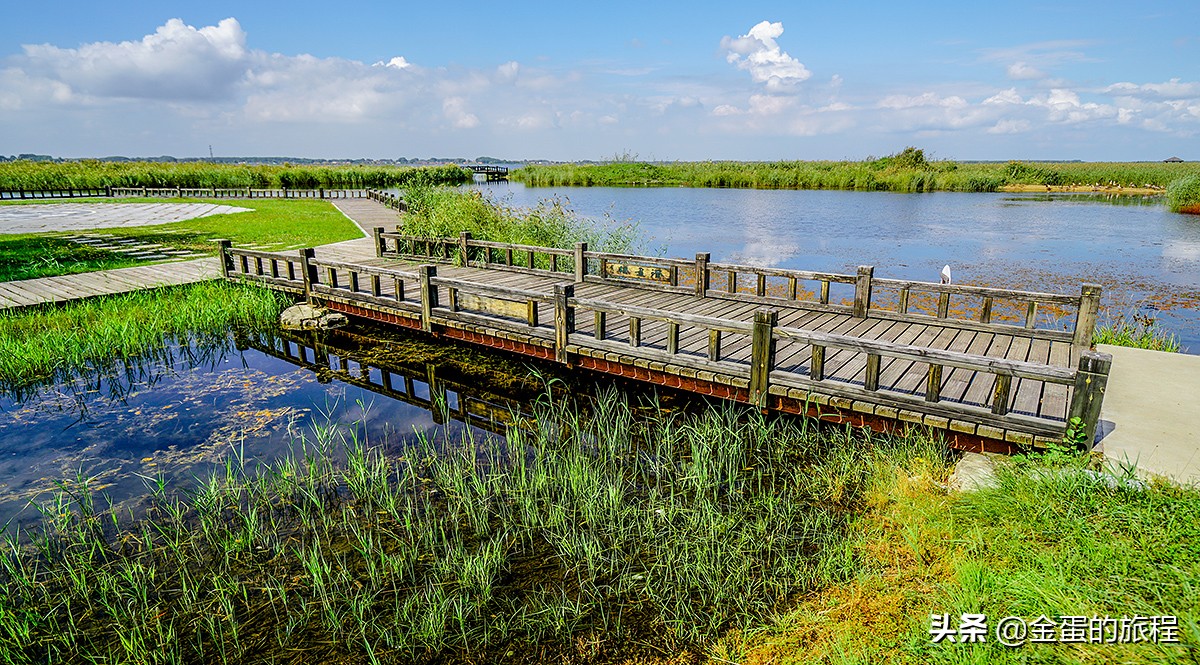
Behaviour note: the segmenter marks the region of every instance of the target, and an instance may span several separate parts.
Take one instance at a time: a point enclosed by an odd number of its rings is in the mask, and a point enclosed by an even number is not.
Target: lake
[[[783,268],[853,273],[858,265],[874,265],[876,277],[937,281],[942,266],[950,264],[954,282],[1010,288],[1077,294],[1082,282],[1097,282],[1104,287],[1102,318],[1138,314],[1153,317],[1194,353],[1200,352],[1200,217],[1168,212],[1161,197],[1114,197],[1084,194],[929,193],[921,194],[845,191],[579,187],[529,188],[517,182],[477,183],[472,186],[511,206],[528,207],[547,197],[560,196],[579,214],[606,223],[636,222],[647,241],[644,251],[686,258],[704,250],[715,260]]]

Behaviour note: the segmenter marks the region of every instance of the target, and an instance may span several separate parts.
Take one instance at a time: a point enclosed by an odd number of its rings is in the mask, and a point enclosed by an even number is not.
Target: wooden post
[[[574,297],[574,284],[555,284],[554,289],[555,317],[555,357],[558,362],[566,364],[570,361],[567,351],[570,335],[575,330],[574,310],[568,300]]]
[[[1068,415],[1068,428],[1070,419],[1081,418],[1084,428],[1083,439],[1088,449],[1094,444],[1095,436],[1100,417],[1103,398],[1112,363],[1112,355],[1088,350],[1083,352],[1080,357],[1072,398]]]
[[[855,286],[855,297],[853,309],[853,316],[856,318],[866,318],[870,309],[871,295],[871,288],[873,273],[873,266],[859,266]]]
[[[867,357],[867,362],[865,371],[864,388],[870,391],[874,391],[878,390],[879,384],[881,358],[879,354],[875,353],[869,353]]]
[[[820,381],[824,379],[824,360],[826,347],[814,343],[811,347],[810,374],[810,378],[814,381]]]
[[[594,336],[596,340],[602,340],[606,339],[606,318],[607,312],[599,310],[594,310]]]
[[[751,401],[760,408],[766,407],[769,390],[769,376],[774,367],[775,343],[773,331],[778,319],[778,310],[764,308],[756,310],[753,323],[751,369],[749,387]]]
[[[437,271],[436,266],[428,264],[423,264],[418,267],[421,297],[421,319],[422,329],[426,332],[432,332],[432,310],[438,306],[438,296],[437,287],[431,283],[431,279],[436,277]]]
[[[711,361],[716,361],[720,359],[721,351],[722,331],[717,329],[709,329],[708,358]]]
[[[317,267],[310,262],[316,253],[313,247],[299,250],[301,261],[302,272],[304,283],[304,294],[310,305],[313,301],[312,288],[313,284],[317,282]]]
[[[993,395],[991,407],[992,414],[1001,415],[1006,415],[1009,411],[1009,404],[1011,392],[1012,375],[996,375],[993,391]]]
[[[216,239],[218,246],[218,254],[223,278],[229,279],[230,271],[232,267],[231,257],[229,253],[231,246],[231,241],[226,239]]]
[[[980,315],[980,322],[986,324],[991,322],[993,303],[993,297],[985,297],[982,304]]]
[[[936,364],[930,364],[928,368],[925,401],[930,402],[936,402],[940,401],[940,392],[943,374],[943,366]]]
[[[373,230],[375,248],[377,257],[383,257],[385,250],[385,241],[381,234],[386,230],[382,227],[375,227]]]
[[[574,278],[576,283],[583,282],[587,272],[586,260],[585,255],[588,249],[588,243],[584,242],[577,242],[574,247],[574,253],[575,273]]]
[[[641,345],[641,319],[637,317],[630,317],[629,322],[629,344],[633,347],[637,347]]]
[[[463,267],[469,267],[470,265],[469,242],[471,238],[470,232],[466,231],[462,231],[459,235],[459,246],[461,265]]]
[[[667,327],[667,332],[666,349],[667,353],[673,355],[678,352],[679,332],[679,324],[675,322],[668,322]]]
[[[1086,349],[1091,347],[1093,334],[1096,323],[1102,287],[1097,284],[1083,284],[1081,290],[1080,303],[1075,325],[1073,342],[1077,348]]]
[[[948,317],[950,295],[948,292],[944,292],[939,295],[939,298],[937,312],[937,318],[944,319]]]

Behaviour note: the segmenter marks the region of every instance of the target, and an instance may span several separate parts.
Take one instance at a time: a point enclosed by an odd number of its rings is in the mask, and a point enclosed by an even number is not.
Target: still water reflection
[[[878,277],[937,281],[942,265],[950,264],[955,282],[1076,294],[1082,281],[1102,284],[1107,315],[1149,313],[1194,352],[1200,352],[1200,217],[1170,213],[1160,198],[988,193],[950,193],[906,194],[874,192],[667,188],[527,188],[520,184],[503,182],[472,185],[511,205],[525,207],[551,196],[564,197],[576,212],[595,219],[636,222],[648,241],[647,251],[661,250],[668,256],[690,257],[699,251],[711,252],[713,260],[807,270],[853,272],[857,265],[874,265]]]

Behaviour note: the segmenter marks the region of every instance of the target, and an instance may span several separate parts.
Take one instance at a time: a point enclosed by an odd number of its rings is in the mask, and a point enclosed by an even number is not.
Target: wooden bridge
[[[775,269],[715,262],[705,253],[688,260],[597,252],[580,242],[571,250],[480,241],[463,232],[458,238],[419,238],[375,228],[372,256],[365,251],[318,256],[312,248],[289,254],[252,251],[221,243],[222,271],[227,279],[254,282],[303,297],[351,315],[583,368],[753,404],[770,409],[885,430],[911,423],[941,430],[952,445],[963,449],[1011,452],[1022,446],[1060,442],[1072,417],[1083,421],[1089,442],[1093,436],[1112,358],[1089,349],[1100,298],[1100,286],[1084,284],[1078,296],[879,278],[868,265],[850,274]]]
[[[508,176],[508,166],[477,164],[471,165],[464,165],[463,168],[469,169],[475,174],[484,176],[489,181],[499,181],[506,180]]]

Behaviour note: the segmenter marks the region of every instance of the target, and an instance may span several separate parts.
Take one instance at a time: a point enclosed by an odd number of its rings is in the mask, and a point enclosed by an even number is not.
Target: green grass
[[[1120,314],[1116,318],[1098,325],[1093,334],[1093,344],[1106,344],[1169,352],[1179,352],[1183,350],[1176,336],[1161,329],[1154,318],[1134,313],[1128,317],[1124,314]]]
[[[107,162],[96,160],[53,162],[16,161],[0,162],[0,190],[46,190],[72,188],[137,187],[233,188],[404,187],[411,185],[462,184],[471,182],[471,172],[452,165],[432,167],[368,166],[257,166],[195,162]]]
[[[509,178],[533,186],[676,186],[790,189],[834,189],[905,192],[946,191],[993,191],[1016,186],[1060,186],[1146,188],[1161,190],[1182,175],[1200,173],[1200,165],[1152,163],[1046,163],[1024,162],[992,163],[963,163],[950,160],[927,160],[921,150],[910,148],[888,157],[858,161],[711,162],[684,162],[662,163],[624,162],[590,165],[569,164],[546,166],[530,165],[512,172]]]
[[[1200,213],[1200,174],[1192,174],[1173,181],[1167,187],[1168,206],[1174,212],[1183,212]]]
[[[253,211],[209,216],[166,224],[138,227],[95,229],[118,238],[132,238],[173,249],[187,250],[206,255],[216,255],[216,246],[211,240],[219,238],[230,239],[235,246],[255,245],[277,250],[304,248],[361,237],[363,232],[356,225],[327,201],[309,200],[221,200],[208,202],[247,208]],[[132,259],[116,252],[96,249],[63,240],[60,233],[0,235],[0,281],[7,281],[131,266],[156,262]],[[123,202],[158,203],[199,202],[191,199],[128,199]],[[123,205],[123,203],[104,203],[104,205]],[[54,205],[40,202],[34,205]]]
[[[0,312],[0,386],[9,391],[54,379],[64,379],[90,367],[109,366],[121,358],[152,353],[165,347],[171,338],[182,339],[197,335],[219,335],[223,340],[232,326],[262,327],[275,324],[283,301],[274,293],[260,288],[215,282],[143,291],[72,302],[64,305]]]
[[[740,653],[752,662],[797,663],[1192,663],[1200,646],[1200,596],[1195,591],[1200,575],[1200,491],[1162,483],[1144,485],[1090,475],[1078,464],[1049,469],[1038,463],[1001,462],[995,487],[948,495],[937,484],[946,469],[901,465],[870,492],[872,507],[852,527],[846,546],[858,569],[849,582],[832,585],[804,601],[769,630],[739,642]],[[930,614],[950,614],[955,628],[962,613],[985,613],[993,629],[1000,618],[1011,615],[1032,621],[1043,615],[1056,620],[1061,616],[1114,617],[1176,615],[1182,644],[1032,644],[1011,649],[997,644],[993,632],[985,644],[930,643]]]

